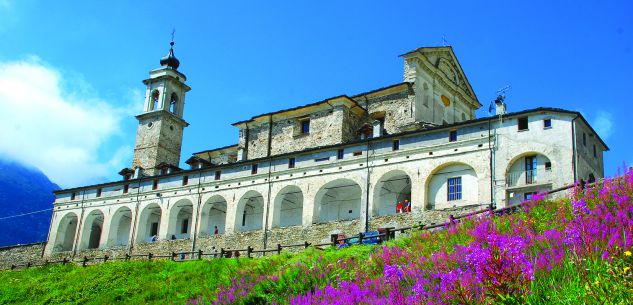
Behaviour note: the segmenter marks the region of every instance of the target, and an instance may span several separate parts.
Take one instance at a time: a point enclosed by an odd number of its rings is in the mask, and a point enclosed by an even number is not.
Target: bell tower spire
[[[186,76],[177,70],[181,64],[174,54],[173,31],[168,54],[160,59],[160,67],[151,71],[148,79],[142,80],[146,87],[146,93],[143,112],[135,117],[140,121],[137,130],[132,169],[141,168],[144,175],[156,175],[160,173],[157,167],[167,165],[178,167],[180,159],[183,131],[189,124],[183,119],[185,100],[185,95],[191,88],[185,84]]]

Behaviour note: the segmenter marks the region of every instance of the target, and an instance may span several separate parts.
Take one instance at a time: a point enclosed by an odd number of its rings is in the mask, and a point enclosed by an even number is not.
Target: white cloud
[[[611,113],[604,111],[598,111],[596,116],[593,121],[593,126],[596,131],[601,138],[605,140],[609,138],[613,132],[613,116]]]
[[[114,136],[120,133],[119,126],[122,118],[128,115],[129,109],[115,107],[97,97],[91,96],[89,84],[75,75],[69,75],[47,65],[37,58],[33,57],[25,60],[0,63],[0,155],[40,169],[53,181],[65,187],[98,182],[120,168],[123,159],[131,153],[132,147],[120,147],[110,160],[100,160],[99,151],[106,150],[106,142]]]

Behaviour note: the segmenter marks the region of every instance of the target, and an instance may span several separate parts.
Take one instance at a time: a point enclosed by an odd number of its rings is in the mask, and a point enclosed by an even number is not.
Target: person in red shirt
[[[403,209],[402,202],[398,202],[396,206],[396,213],[402,213]]]
[[[214,230],[214,235],[216,235],[216,237],[219,233],[218,227],[217,226],[213,226],[215,227]]]

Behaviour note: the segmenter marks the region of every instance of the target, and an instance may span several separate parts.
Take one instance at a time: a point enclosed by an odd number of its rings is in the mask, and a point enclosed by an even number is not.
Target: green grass
[[[201,297],[205,300],[212,300],[219,286],[229,286],[234,279],[254,280],[259,276],[280,277],[275,281],[259,281],[250,294],[237,304],[259,304],[263,300],[279,299],[289,295],[304,294],[314,286],[316,277],[328,282],[335,280],[355,280],[356,273],[373,269],[379,275],[382,271],[376,259],[368,260],[374,246],[356,246],[340,250],[331,249],[321,250],[310,248],[298,254],[287,253],[256,259],[220,259],[183,262],[159,261],[110,262],[103,264],[85,267],[74,265],[63,266],[59,265],[13,271],[0,271],[0,304],[183,304],[192,298]],[[581,259],[570,255],[566,257],[563,264],[547,272],[536,273],[527,296],[500,296],[497,301],[503,304],[633,304],[633,286],[632,279],[633,257],[625,255],[622,249],[607,260],[596,257]],[[426,255],[435,252],[443,246],[468,243],[471,238],[465,234],[450,234],[445,230],[433,233],[432,238],[420,238],[423,234],[413,234],[411,238],[402,238],[386,243],[390,246],[396,245],[407,251],[419,251]],[[569,204],[568,199],[554,203],[548,203],[535,207],[530,211],[539,222],[526,222],[525,225],[539,227],[538,232],[556,225],[556,215],[548,213],[547,204]],[[501,230],[509,226],[509,218],[495,217],[495,221]],[[318,275],[306,275],[311,270],[328,270],[324,280]],[[469,221],[463,221],[458,230],[464,230],[474,225]],[[355,268],[336,268],[349,263]],[[517,219],[525,220],[525,215],[519,214]]]
[[[318,260],[321,255],[326,262],[336,262],[342,259],[367,259],[373,246],[361,246],[337,251],[332,249],[322,250],[310,249],[298,254],[283,253],[278,255],[257,259],[242,258],[238,259],[222,259],[180,262],[164,261],[151,261],[111,262],[86,267],[66,265],[57,265],[13,271],[0,271],[0,304],[111,304],[115,303],[126,304],[183,304],[191,298],[202,295],[211,296],[218,285],[230,283],[231,279],[239,274],[271,274],[279,271],[285,265],[289,273],[298,262],[312,262]]]

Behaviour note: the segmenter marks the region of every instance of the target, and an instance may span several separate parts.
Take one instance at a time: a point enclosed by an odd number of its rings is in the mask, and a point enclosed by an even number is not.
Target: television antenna
[[[442,37],[442,41],[441,43],[443,47],[450,45],[446,39],[444,35]]]
[[[498,96],[504,96],[505,98],[505,93],[511,89],[511,85],[506,85],[506,86],[502,88],[497,90],[496,92]]]

